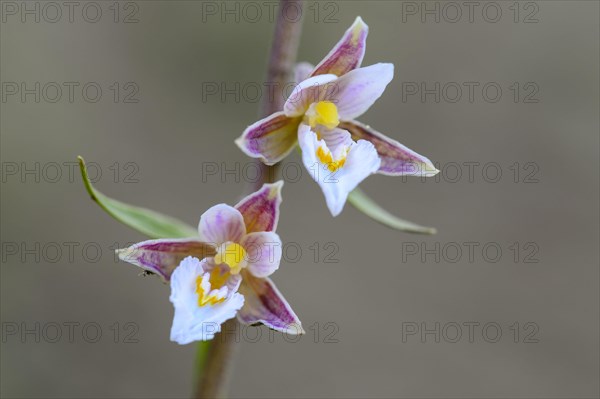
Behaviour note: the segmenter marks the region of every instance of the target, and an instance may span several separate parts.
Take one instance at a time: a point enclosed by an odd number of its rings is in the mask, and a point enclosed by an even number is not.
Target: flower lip
[[[342,150],[344,151],[342,155],[336,159],[334,159],[330,149],[323,145],[319,145],[316,152],[316,155],[320,162],[327,167],[330,172],[335,172],[344,166],[350,147],[346,147]]]
[[[214,270],[218,268],[214,263],[207,259],[200,260],[193,257],[186,257],[174,271],[170,282],[171,288],[171,294],[169,298],[175,308],[175,312],[171,329],[171,340],[183,345],[198,340],[208,340],[214,338],[215,333],[220,331],[222,323],[234,317],[244,304],[244,296],[238,292],[242,280],[241,276],[233,276],[227,273],[227,278]],[[223,269],[218,272],[222,273]],[[220,285],[217,289],[213,289]]]
[[[375,149],[372,144],[364,140],[350,143],[343,165],[333,172],[311,174],[312,178],[319,184],[325,197],[328,208],[333,216],[337,216],[342,210],[348,195],[360,182],[379,168],[380,160]],[[313,165],[318,164],[329,168],[331,166],[319,160],[319,147],[332,148],[323,140],[319,140],[315,132],[311,131],[309,125],[302,125],[299,134],[299,142],[302,149],[302,157],[305,167],[309,168]],[[347,145],[341,140],[331,155],[331,159],[339,160],[346,150]],[[344,134],[349,136],[348,131]]]
[[[196,289],[195,291],[198,295],[198,306],[201,307],[208,305],[215,305],[224,302],[228,293],[227,287],[223,285],[227,278],[225,273],[225,278],[221,277],[221,271],[216,267],[212,272],[206,272],[196,277]]]

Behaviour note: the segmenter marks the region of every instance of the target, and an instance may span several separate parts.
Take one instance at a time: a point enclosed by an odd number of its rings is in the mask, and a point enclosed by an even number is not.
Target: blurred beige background
[[[331,220],[320,190],[304,170],[300,181],[286,183],[279,232],[291,250],[274,279],[301,319],[309,334],[294,343],[263,328],[245,330],[230,390],[233,397],[449,397],[590,398],[599,396],[598,150],[599,146],[599,5],[594,1],[479,2],[469,23],[468,9],[459,2],[463,15],[444,3],[426,2],[428,9],[440,9],[440,23],[417,2],[373,1],[308,2],[299,59],[318,63],[358,14],[371,26],[364,65],[386,61],[396,64],[395,78],[383,96],[361,119],[442,165],[441,179],[370,177],[362,187],[379,202],[403,218],[439,228],[437,236],[417,236],[387,230],[347,205],[341,216]],[[232,142],[258,116],[254,91],[239,99],[207,94],[207,84],[248,87],[262,84],[273,25],[260,1],[262,16],[234,1],[226,4],[240,15],[213,16],[201,1],[143,1],[118,3],[99,1],[85,9],[90,20],[100,8],[99,22],[87,22],[81,15],[86,2],[75,8],[72,23],[65,7],[61,19],[40,1],[40,23],[30,14],[21,22],[22,8],[35,9],[35,2],[2,2],[1,63],[2,98],[0,119],[2,171],[1,208],[2,261],[1,270],[1,393],[3,397],[186,397],[191,394],[195,345],[179,346],[168,341],[172,313],[168,287],[153,278],[142,278],[133,266],[115,261],[110,248],[145,238],[114,221],[89,200],[77,174],[69,178],[70,163],[80,154],[103,171],[95,186],[112,197],[174,215],[195,225],[203,211],[217,202],[236,203],[243,188],[247,160]],[[429,89],[440,82],[440,101],[405,93],[424,81]],[[40,81],[40,100],[9,93],[24,82],[29,89]],[[82,86],[93,81],[103,90],[97,103],[82,98]],[[233,169],[238,161],[240,174],[206,175],[207,164]],[[482,87],[489,82],[503,90],[497,103],[483,96]],[[56,104],[48,101],[55,97],[53,81],[66,90]],[[477,82],[472,103],[468,101],[465,82]],[[452,103],[455,93],[451,81],[464,88],[462,99]],[[291,180],[300,158],[295,154],[288,161]],[[433,333],[421,337],[421,327],[434,330],[439,322],[439,343]],[[64,82],[78,83],[71,103]],[[96,343],[94,327],[81,335],[85,324],[102,328]],[[70,343],[66,323],[78,323]],[[37,322],[41,332],[22,335],[22,326],[33,330]],[[469,162],[478,162],[470,182]],[[471,260],[466,245],[477,243]],[[469,325],[475,326],[472,342],[468,340]],[[456,164],[461,165],[462,177],[456,178]],[[409,336],[407,332],[416,325],[420,332]],[[21,176],[22,169],[34,169],[40,170]],[[493,184],[498,166],[503,175]],[[457,245],[464,252],[455,262]],[[222,2],[209,2],[221,12]],[[454,340],[458,324],[463,336]]]

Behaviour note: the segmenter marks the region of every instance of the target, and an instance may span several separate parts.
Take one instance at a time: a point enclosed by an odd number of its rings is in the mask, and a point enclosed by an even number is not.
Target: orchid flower
[[[429,159],[413,151],[396,141],[355,120],[370,108],[381,95],[393,77],[394,65],[389,63],[380,63],[360,68],[365,52],[368,27],[358,16],[354,23],[324,59],[315,68],[306,63],[299,64],[295,71],[298,84],[284,104],[283,109],[249,126],[235,142],[245,154],[272,166],[287,156],[299,142],[303,162],[324,193],[328,207],[333,216],[337,216],[342,210],[349,193],[364,179],[374,173],[395,176],[409,175],[432,176],[438,172]]]
[[[160,239],[144,241],[125,249],[116,250],[120,258],[159,276],[171,285],[170,301],[174,304],[175,312],[170,339],[180,344],[212,339],[221,329],[221,324],[237,315],[239,321],[245,324],[262,323],[273,329],[290,334],[304,334],[300,321],[268,276],[278,269],[282,254],[281,240],[275,232],[278,223],[282,181],[272,184],[266,184],[258,191],[244,198],[234,207],[224,204],[214,205],[201,216],[199,224],[200,238],[180,239]]]

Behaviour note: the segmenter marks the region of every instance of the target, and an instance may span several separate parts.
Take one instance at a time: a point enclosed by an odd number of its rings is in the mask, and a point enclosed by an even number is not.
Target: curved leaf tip
[[[176,238],[193,237],[198,235],[197,230],[182,221],[148,209],[127,204],[113,199],[106,196],[94,188],[89,178],[84,159],[78,155],[78,160],[83,181],[86,189],[92,200],[98,204],[104,211],[118,221],[130,227],[151,238]]]
[[[382,224],[394,229],[411,233],[424,234],[432,235],[437,233],[436,229],[432,227],[426,227],[398,218],[383,208],[366,195],[363,191],[357,188],[349,194],[348,201],[357,209],[374,220]]]

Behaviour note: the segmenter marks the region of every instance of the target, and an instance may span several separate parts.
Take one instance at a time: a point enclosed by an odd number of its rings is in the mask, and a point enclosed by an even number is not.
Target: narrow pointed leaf
[[[94,188],[91,183],[88,176],[85,162],[82,157],[78,157],[80,169],[84,184],[89,194],[94,201],[111,216],[118,221],[130,227],[151,238],[174,238],[193,237],[198,236],[197,230],[181,221],[154,211],[145,208],[133,206],[110,198],[101,193]]]
[[[382,224],[394,229],[411,233],[426,234],[436,234],[436,229],[432,227],[425,227],[399,218],[391,214],[376,203],[358,188],[349,194],[348,201],[357,209],[374,220]]]

